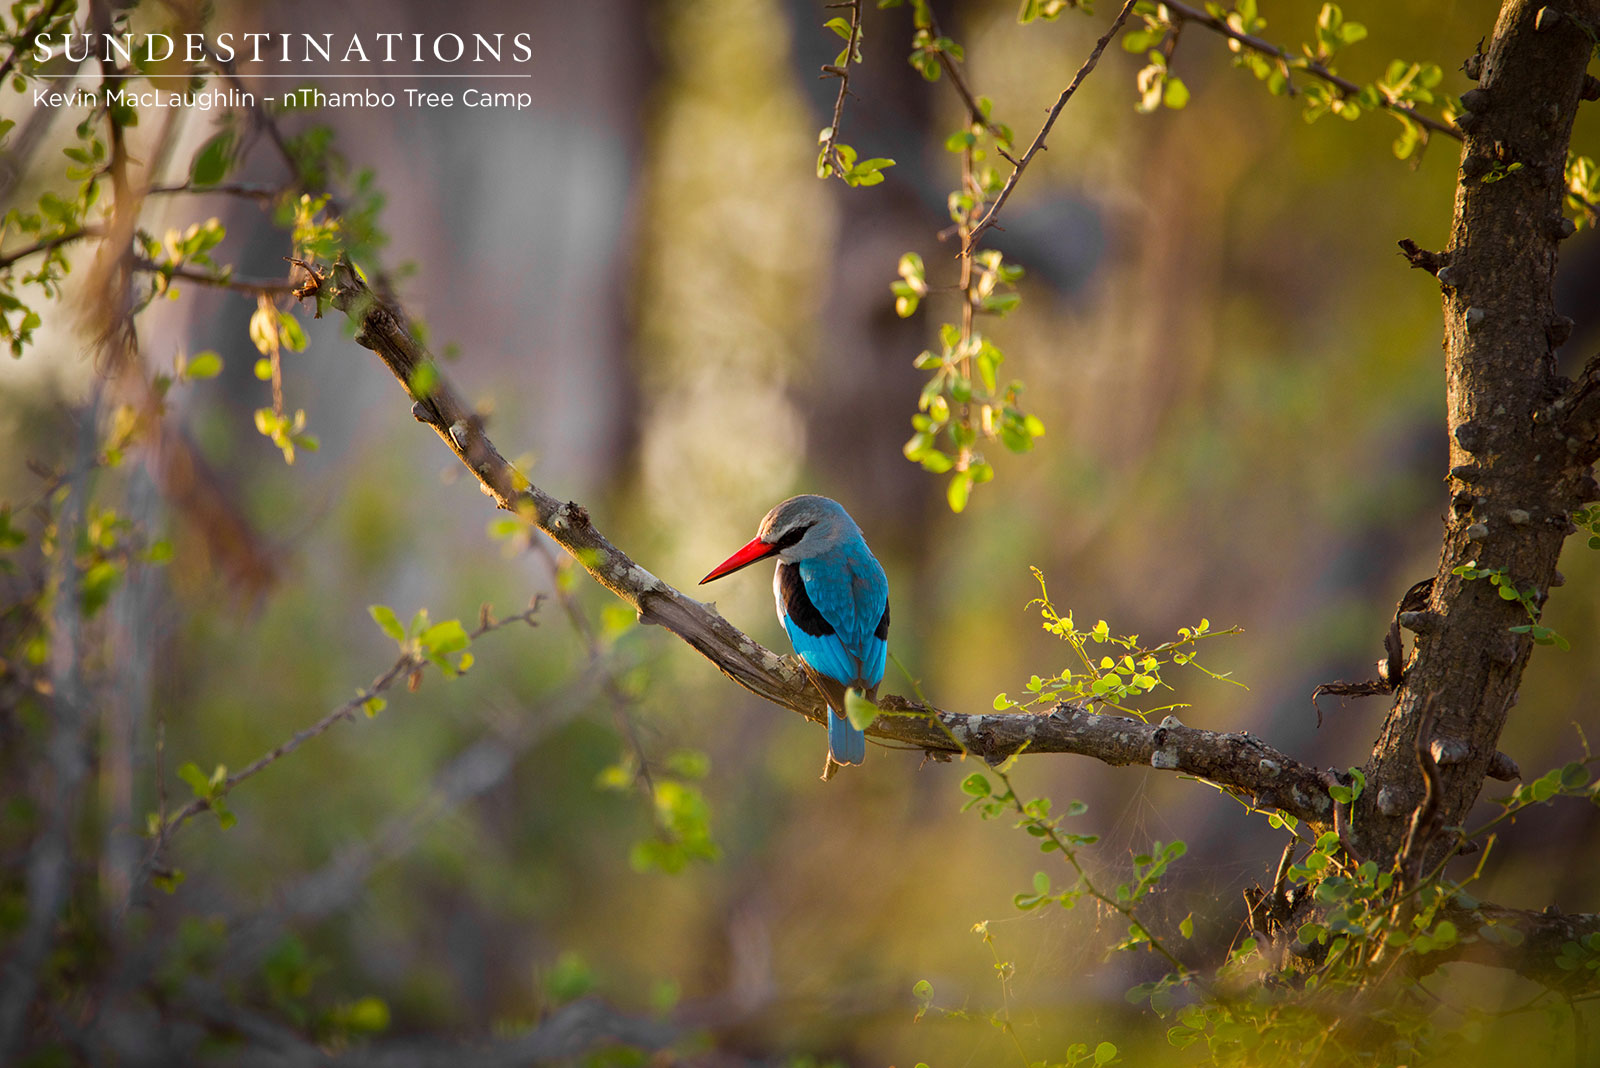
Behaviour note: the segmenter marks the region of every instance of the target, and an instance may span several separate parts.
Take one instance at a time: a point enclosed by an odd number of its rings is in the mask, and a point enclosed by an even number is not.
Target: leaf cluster
[[[1072,613],[1061,614],[1051,602],[1042,572],[1032,569],[1042,594],[1027,606],[1039,608],[1043,629],[1068,644],[1081,670],[1069,667],[1051,676],[1032,675],[1024,686],[1031,696],[1019,701],[1002,692],[992,702],[996,711],[1052,705],[1062,701],[1097,701],[1143,719],[1152,714],[1187,707],[1180,703],[1145,709],[1130,704],[1160,688],[1172,690],[1162,673],[1168,666],[1191,667],[1218,681],[1232,681],[1227,673],[1212,672],[1199,663],[1193,648],[1204,640],[1241,633],[1237,627],[1213,632],[1210,621],[1203,618],[1196,626],[1179,628],[1177,638],[1146,647],[1138,635],[1115,635],[1106,620],[1100,620],[1087,630],[1077,627]]]
[[[1567,651],[1571,642],[1551,628],[1538,623],[1542,615],[1541,593],[1535,585],[1520,586],[1511,578],[1507,568],[1480,567],[1475,559],[1452,569],[1452,573],[1468,580],[1486,579],[1503,600],[1520,604],[1527,614],[1529,622],[1507,628],[1510,633],[1528,635],[1539,645],[1552,645]]]

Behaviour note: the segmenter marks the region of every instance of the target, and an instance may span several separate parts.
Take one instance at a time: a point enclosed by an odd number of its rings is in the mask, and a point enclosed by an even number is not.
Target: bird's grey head
[[[778,548],[776,554],[782,560],[790,563],[821,554],[852,534],[860,535],[859,528],[841,505],[831,499],[817,495],[800,495],[789,499],[774,507],[763,519],[758,529],[758,539]]]
[[[703,578],[701,584],[726,576],[760,560],[776,556],[783,562],[792,563],[821,555],[851,537],[860,538],[859,528],[839,504],[827,498],[814,495],[801,495],[782,502],[763,518],[756,537]]]

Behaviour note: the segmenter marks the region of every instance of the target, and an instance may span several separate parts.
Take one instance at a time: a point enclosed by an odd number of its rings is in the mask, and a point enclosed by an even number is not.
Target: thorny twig
[[[1098,40],[1089,56],[1051,108],[1043,125],[1028,149],[1014,164],[1013,170],[995,201],[967,236],[962,249],[962,257],[970,257],[980,236],[995,224],[995,218],[1015,187],[1021,175],[1036,154],[1043,149],[1045,140],[1065,105],[1088,75],[1092,72],[1106,48],[1125,23],[1137,0],[1126,0],[1111,26]]]
[[[845,170],[837,150],[838,139],[849,83],[849,67],[856,57],[861,36],[861,0],[848,0],[843,4],[833,4],[829,7],[844,6],[850,8],[850,28],[844,53],[844,63],[840,65],[828,64],[823,66],[821,77],[837,77],[840,83],[830,126],[823,142],[822,155],[832,166],[836,175],[842,178]]]
[[[1015,166],[1017,161],[1006,148],[1007,138],[1002,130],[985,115],[974,94],[967,83],[960,65],[946,49],[938,48],[937,54],[941,67],[946,73],[966,108],[970,122],[983,126],[996,141],[996,151]],[[932,18],[930,10],[930,31],[936,41],[944,35],[936,18]]]

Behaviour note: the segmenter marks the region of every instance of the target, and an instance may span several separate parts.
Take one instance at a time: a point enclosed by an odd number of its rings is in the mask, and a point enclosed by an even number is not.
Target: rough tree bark
[[[1418,749],[1437,759],[1435,826],[1460,825],[1479,795],[1534,643],[1508,628],[1529,622],[1527,610],[1482,579],[1470,580],[1452,573],[1461,564],[1503,569],[1542,606],[1557,576],[1556,563],[1576,508],[1597,495],[1589,470],[1596,453],[1593,431],[1570,417],[1579,394],[1556,370],[1555,351],[1572,327],[1553,307],[1552,284],[1559,242],[1573,230],[1562,214],[1565,164],[1575,115],[1583,96],[1600,8],[1596,0],[1506,0],[1475,88],[1462,98],[1468,109],[1450,245],[1436,259],[1445,326],[1451,502],[1429,605],[1401,617],[1416,639],[1402,687],[1377,739],[1367,771],[1369,787],[1354,808],[1352,838],[1363,855],[1381,860],[1398,856],[1425,789]],[[1417,735],[1431,705],[1433,726],[1419,747]],[[1449,843],[1433,837],[1427,859],[1437,859]]]

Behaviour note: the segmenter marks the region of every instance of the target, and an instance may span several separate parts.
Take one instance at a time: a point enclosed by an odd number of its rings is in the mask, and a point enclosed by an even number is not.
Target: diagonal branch
[[[4,269],[25,258],[42,252],[46,252],[88,237],[101,236],[103,232],[99,227],[87,226],[64,231],[0,256],[0,269]]]
[[[1187,22],[1201,26],[1233,41],[1246,48],[1304,72],[1336,88],[1345,96],[1357,96],[1364,87],[1335,73],[1318,61],[1303,59],[1266,40],[1235,29],[1224,20],[1206,11],[1175,0],[1163,0],[1163,5],[1179,24]],[[1429,130],[1459,140],[1463,138],[1463,131],[1453,124],[1435,119],[1420,112],[1412,104],[1385,96],[1382,101],[1383,108],[1408,118]]]
[[[986,230],[995,225],[994,219],[1011,194],[1023,172],[1036,154],[1044,148],[1044,142],[1062,110],[1084,80],[1094,69],[1109,43],[1121,29],[1135,5],[1136,0],[1126,0],[1109,29],[1100,37],[1091,53],[1051,108],[1043,125],[1028,149],[1015,163],[1013,170],[993,204],[974,227],[962,252],[963,257],[969,255],[975,249],[977,240]]]
[[[377,354],[413,399],[412,416],[431,426],[499,507],[525,517],[571,555],[593,578],[634,609],[642,623],[662,625],[696,650],[727,676],[756,695],[820,723],[825,721],[825,707],[792,658],[779,657],[733,626],[710,605],[692,599],[637,564],[595,528],[586,509],[574,502],[562,502],[528,481],[501,454],[484,433],[482,422],[444,377],[408,326],[404,312],[377,297],[343,256],[326,276],[315,272],[309,293],[328,293],[334,307],[346,313],[357,327],[356,342]],[[1019,751],[1082,754],[1116,766],[1137,764],[1201,777],[1321,827],[1331,822],[1332,806],[1320,773],[1244,733],[1228,734],[1188,728],[1171,719],[1157,725],[1060,704],[1048,713],[992,713],[967,715],[892,696],[880,699],[881,714],[869,733],[937,754],[972,754],[994,762]]]
[[[18,43],[0,64],[0,84],[8,76],[22,54],[28,49],[33,47],[36,37],[56,15],[65,4],[65,0],[49,0],[34,16],[16,37]]]
[[[1335,73],[1320,62],[1296,56],[1271,42],[1236,29],[1220,18],[1202,9],[1174,0],[1164,0],[1163,5],[1176,28],[1191,23],[1212,31],[1248,49],[1305,73],[1332,86],[1346,97],[1359,95],[1364,87]],[[994,220],[1033,156],[1044,147],[1044,142],[1064,106],[1084,79],[1095,67],[1105,49],[1121,28],[1134,5],[1131,0],[1122,9],[1110,28],[1097,42],[1089,57],[1054,104],[1034,141],[1020,159],[1013,160],[1014,168],[998,197],[974,228],[963,255],[971,254],[978,236],[996,224]],[[1408,118],[1427,130],[1460,140],[1464,137],[1462,130],[1454,124],[1433,118],[1419,111],[1410,103],[1384,96],[1381,102],[1385,109]]]
[[[172,835],[194,817],[217,806],[218,802],[236,787],[339,723],[352,718],[374,698],[386,691],[401,679],[410,676],[426,667],[428,660],[412,646],[407,646],[391,667],[353,697],[322,717],[316,722],[300,730],[242,769],[226,777],[210,796],[198,796],[169,818],[164,818],[157,829],[139,873],[130,886],[136,889],[153,872]],[[489,618],[488,606],[484,606],[479,626],[468,634],[472,640],[515,623],[537,626],[535,619],[540,607],[540,600],[536,597],[529,608],[520,613],[498,620]]]

